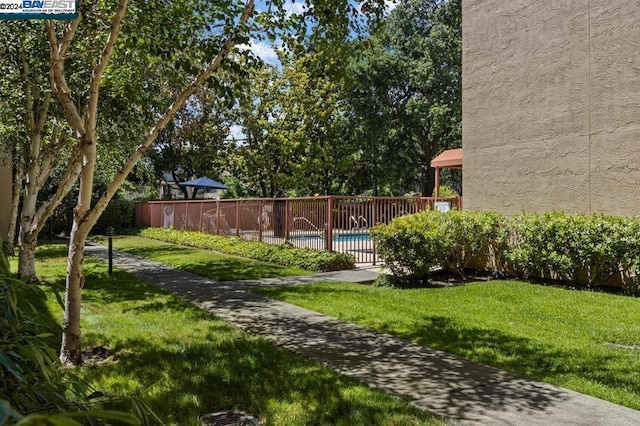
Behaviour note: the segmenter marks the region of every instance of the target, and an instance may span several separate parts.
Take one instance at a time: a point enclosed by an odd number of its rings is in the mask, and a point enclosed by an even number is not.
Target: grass
[[[418,344],[456,354],[469,359],[528,376],[636,409],[640,409],[640,299],[595,292],[575,291],[511,281],[492,281],[455,287],[403,290],[344,283],[326,283],[291,288],[259,289],[259,293],[370,328],[405,338]]]
[[[203,276],[216,281],[240,280],[302,275],[309,274],[310,272],[299,268],[287,267],[215,252],[207,250],[196,249],[135,236],[114,237],[113,243],[114,249],[126,252]],[[99,243],[106,244],[106,240],[102,239]]]
[[[82,329],[85,348],[107,347],[113,355],[99,366],[83,366],[79,372],[98,389],[115,394],[142,398],[167,425],[199,425],[198,417],[207,413],[230,409],[246,410],[268,425],[336,424],[423,425],[444,424],[443,420],[409,406],[406,402],[369,388],[316,363],[277,347],[260,338],[245,333],[182,300],[138,280],[128,273],[115,269],[112,276],[107,275],[105,265],[90,258],[85,260],[87,279],[83,292]],[[54,284],[64,284],[66,248],[58,244],[39,247],[37,254],[37,272],[41,278]],[[238,276],[259,276],[270,271],[264,266],[246,266],[240,261]],[[176,256],[159,246],[148,244],[144,250],[164,259]],[[185,249],[177,256],[191,262],[203,254]],[[54,317],[60,319],[60,309],[51,296],[49,307]],[[229,277],[232,271],[214,272],[219,277]]]

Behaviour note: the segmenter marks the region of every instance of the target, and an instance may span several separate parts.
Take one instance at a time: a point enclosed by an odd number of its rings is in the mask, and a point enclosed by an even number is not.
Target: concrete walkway
[[[416,345],[401,339],[382,334],[305,309],[251,293],[248,289],[261,286],[296,285],[322,281],[372,281],[376,273],[372,271],[351,271],[304,276],[233,282],[215,282],[150,261],[119,252],[114,252],[114,266],[132,273],[139,278],[184,298],[250,333],[258,334],[274,343],[322,363],[344,374],[394,395],[409,397],[415,406],[448,418],[457,424],[508,425],[640,425],[640,412],[591,397],[466,360],[450,354]],[[106,262],[107,250],[101,246],[87,246],[85,252]]]

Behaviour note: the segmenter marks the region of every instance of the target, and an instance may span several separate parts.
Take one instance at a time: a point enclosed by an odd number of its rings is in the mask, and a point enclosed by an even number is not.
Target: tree
[[[297,189],[308,196],[316,193],[325,194],[336,194],[341,192],[351,177],[355,161],[355,148],[353,142],[353,133],[347,118],[348,113],[343,86],[342,71],[339,58],[326,56],[311,49],[306,53],[300,56],[285,65],[284,76],[289,83],[289,90],[285,99],[286,104],[283,108],[288,111],[287,118],[291,127],[299,130],[299,137],[296,142],[295,150],[294,177]]]
[[[354,107],[355,118],[361,125],[363,160],[371,165],[362,171],[373,176],[374,194],[382,174],[380,162],[384,161],[384,174],[396,182],[402,182],[406,190],[416,185],[425,196],[433,193],[434,173],[430,165],[431,159],[443,149],[460,146],[461,132],[461,0],[405,0],[398,4],[385,21],[363,45],[363,57],[353,63],[351,72],[353,87],[351,102]]]
[[[50,47],[50,71],[52,91],[62,106],[67,121],[77,138],[82,157],[79,197],[74,212],[74,221],[70,237],[63,323],[63,333],[60,356],[63,363],[78,364],[82,362],[80,325],[81,293],[85,278],[82,265],[84,244],[90,230],[136,164],[147,152],[157,137],[197,90],[217,70],[230,62],[225,60],[238,42],[246,42],[252,25],[263,24],[271,33],[277,26],[278,20],[263,19],[250,20],[254,13],[254,1],[213,3],[203,0],[142,2],[129,5],[127,0],[109,3],[97,2],[90,4],[80,1],[78,18],[65,24],[45,20],[45,25]],[[169,68],[157,66],[168,61],[175,66],[175,73],[160,80],[170,85],[166,93],[172,94],[164,112],[158,111],[152,127],[140,138],[139,145],[135,148],[98,201],[91,206],[91,199],[99,139],[99,100],[103,83],[112,82],[127,91],[127,74],[118,73],[128,62],[137,71],[141,62],[155,70]],[[315,14],[317,10],[333,10],[328,7],[336,2],[332,0],[314,2],[308,13]],[[332,21],[345,22],[345,15],[328,14],[319,17],[319,24]],[[136,104],[145,106],[145,91],[140,91]],[[277,10],[281,2],[274,2],[274,6]],[[125,20],[128,8],[130,19]],[[383,4],[377,0],[371,3]]]
[[[231,148],[230,167],[231,173],[252,191],[263,197],[274,197],[288,189],[291,184],[293,153],[293,141],[296,137],[296,132],[285,126],[287,111],[283,110],[281,101],[282,93],[286,90],[285,83],[277,67],[265,66],[252,70],[249,78],[251,82],[245,93],[239,95],[236,111],[237,120],[245,139],[235,141]]]
[[[348,123],[341,78],[333,69],[340,60],[309,51],[300,50],[283,58],[283,67],[266,67],[255,71],[252,88],[238,103],[237,114],[245,139],[239,142],[233,151],[235,160],[232,170],[235,175],[261,196],[272,197],[284,192],[302,195],[311,195],[316,193],[333,194],[343,191],[346,183],[350,178],[355,161],[351,130]]]
[[[79,155],[72,147],[73,142],[59,116],[60,111],[56,111],[46,79],[47,63],[47,40],[38,33],[34,24],[29,22],[12,22],[1,28],[5,47],[10,54],[3,56],[2,61],[8,86],[21,84],[19,90],[8,90],[8,95],[5,99],[7,110],[14,112],[12,131],[5,128],[7,148],[13,151],[13,162],[15,166],[11,230],[15,232],[19,204],[22,199],[19,222],[18,245],[19,252],[18,275],[29,280],[37,280],[35,269],[35,251],[38,236],[47,220],[74,185],[79,173]],[[64,166],[61,182],[45,201],[38,203],[40,193],[53,168]],[[11,233],[10,242],[15,237]]]
[[[227,101],[219,96],[209,88],[203,88],[189,101],[189,105],[177,113],[176,118],[160,133],[150,154],[157,178],[163,180],[166,173],[171,173],[174,182],[182,182],[200,176],[208,176],[218,180],[226,165],[227,136],[229,132],[229,124],[226,118],[228,112]],[[180,187],[184,193],[184,197],[189,198],[186,188]],[[192,191],[192,197],[196,197],[196,191]]]

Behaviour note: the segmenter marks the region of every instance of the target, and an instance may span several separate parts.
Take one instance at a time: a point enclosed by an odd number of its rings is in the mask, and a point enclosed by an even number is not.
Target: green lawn
[[[96,367],[84,366],[79,372],[100,390],[125,396],[134,396],[144,399],[165,424],[184,425],[198,425],[198,416],[211,412],[230,409],[245,410],[269,425],[337,424],[350,425],[378,424],[383,425],[426,425],[445,424],[442,420],[411,407],[407,403],[375,390],[271,344],[260,338],[249,335],[182,300],[144,283],[127,273],[116,269],[112,276],[107,275],[105,265],[89,258],[85,260],[87,279],[83,294],[82,327],[85,348],[106,347],[114,354],[108,361]],[[37,249],[37,269],[40,277],[49,282],[63,285],[66,263],[66,247],[50,245]],[[182,258],[186,263],[200,265],[204,255],[193,249],[164,250],[165,245],[148,245],[144,251],[166,259]],[[247,266],[242,261],[235,276],[232,270],[209,272],[221,278],[261,276],[275,272],[262,265]],[[59,320],[61,312],[52,295],[49,307],[53,316]]]
[[[575,291],[511,281],[493,281],[446,288],[402,290],[343,283],[325,283],[302,287],[258,290],[262,294],[413,341],[421,345],[450,352],[464,357],[634,408],[640,410],[640,299],[595,292]]]
[[[114,237],[113,244],[114,249],[123,251],[203,276],[216,281],[255,279],[274,277],[303,275],[312,273],[302,269],[277,265],[201,249],[196,249],[135,236]],[[101,244],[106,244],[106,240],[99,240]]]

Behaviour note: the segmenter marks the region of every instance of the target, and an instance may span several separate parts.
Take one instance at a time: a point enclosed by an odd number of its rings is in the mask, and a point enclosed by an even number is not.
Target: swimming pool
[[[334,235],[333,242],[371,242],[371,237],[369,232],[361,232],[359,233],[342,233]]]
[[[345,233],[340,233],[334,234],[333,241],[335,243],[342,243],[357,242],[371,242],[371,237],[369,232],[361,232],[357,233],[353,232],[347,232]],[[289,240],[294,241],[324,241],[324,237],[319,235],[293,235],[295,236],[290,236]]]

